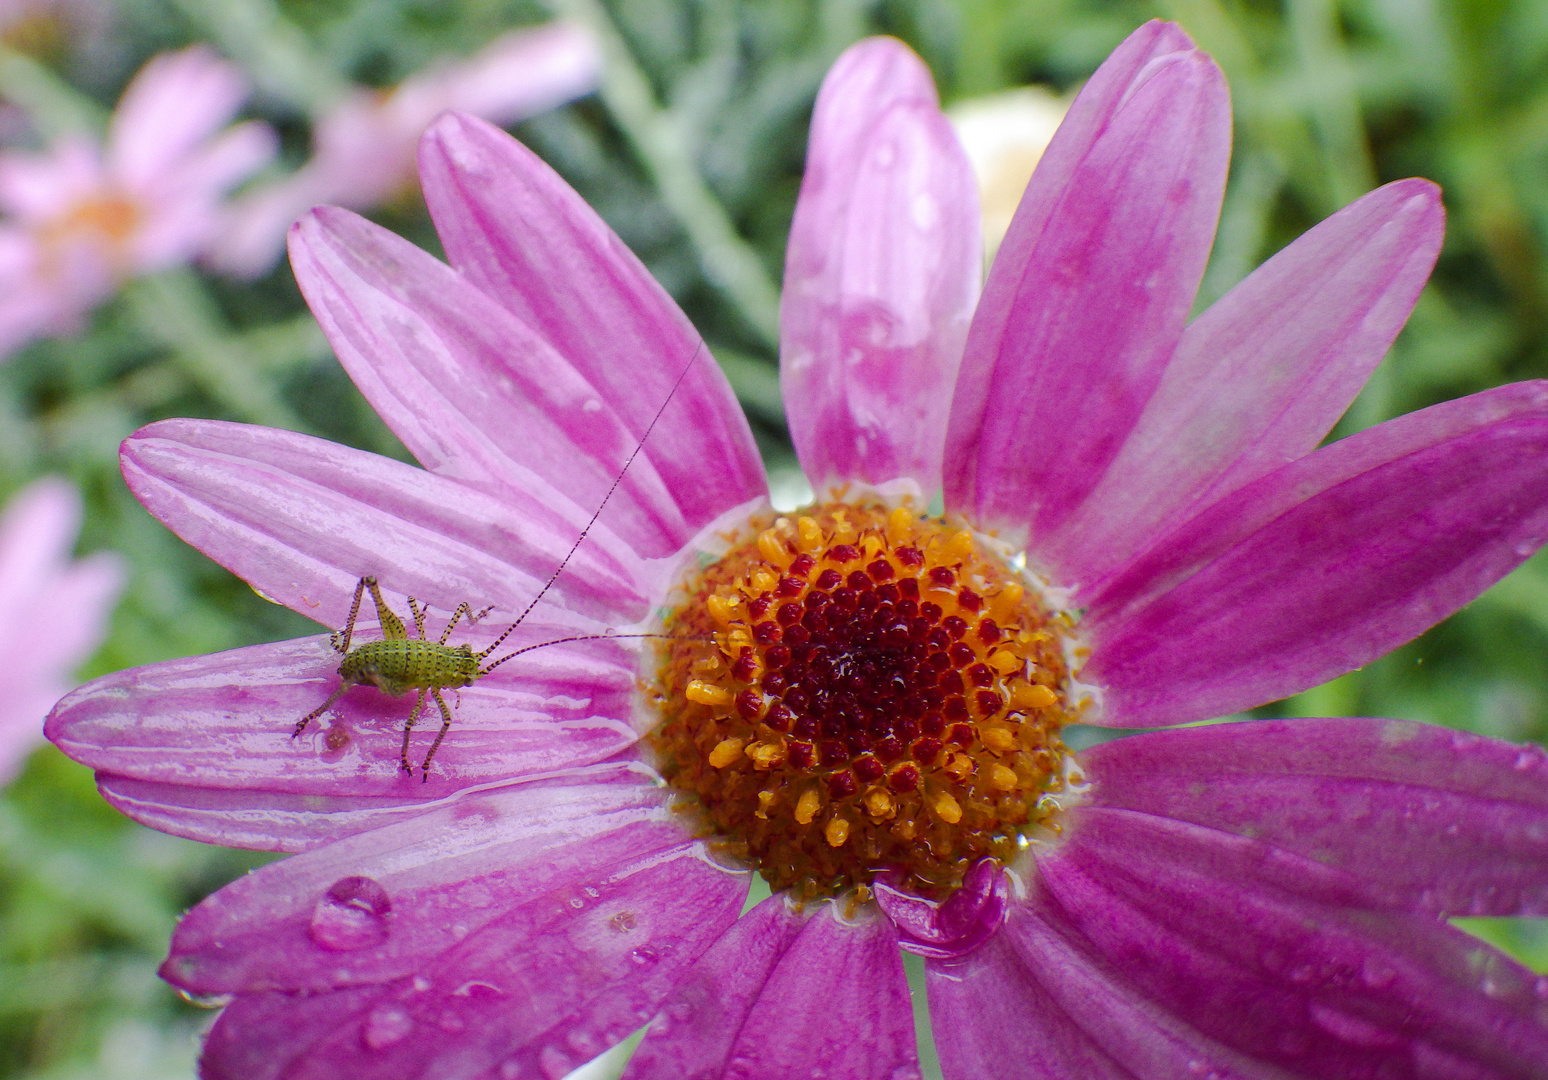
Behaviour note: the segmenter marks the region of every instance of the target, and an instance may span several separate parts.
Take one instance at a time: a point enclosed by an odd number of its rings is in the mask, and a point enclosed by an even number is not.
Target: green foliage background
[[[596,26],[610,50],[603,92],[515,129],[585,195],[695,319],[739,390],[772,469],[794,468],[776,385],[774,325],[784,240],[799,182],[810,106],[825,67],[853,40],[876,31],[902,36],[932,64],[947,103],[1027,81],[1071,90],[1142,20],[1178,19],[1226,69],[1236,102],[1236,147],[1225,211],[1201,306],[1315,221],[1383,181],[1420,174],[1443,184],[1450,220],[1442,261],[1406,332],[1336,435],[1454,396],[1548,372],[1548,10],[1541,0],[733,0],[555,0],[550,9],[518,0],[287,0],[122,0],[87,42],[35,33],[0,46],[0,96],[30,108],[46,130],[100,126],[127,79],[155,51],[206,39],[245,66],[258,88],[249,110],[282,130],[288,167],[303,161],[311,122],[352,81],[388,86],[443,54],[467,55],[502,31],[563,13]],[[167,416],[219,417],[296,428],[397,457],[405,454],[343,377],[285,269],[243,286],[184,269],[131,284],[74,339],[37,343],[0,368],[0,497],[49,472],[73,478],[89,502],[81,550],[116,549],[131,565],[131,581],[107,644],[81,675],[314,632],[319,628],[269,603],[173,537],[134,503],[117,474],[116,443],[141,424]],[[264,858],[175,840],[129,824],[98,799],[88,773],[48,747],[0,798],[0,1077],[142,1079],[191,1076],[192,1035],[209,1015],[181,1002],[153,976],[179,911]],[[1519,741],[1548,739],[1548,561],[1540,555],[1456,617],[1384,660],[1262,713],[1405,716]],[[1543,968],[1548,942],[1531,921],[1473,920],[1468,925]],[[416,194],[373,215],[431,250],[439,250]]]

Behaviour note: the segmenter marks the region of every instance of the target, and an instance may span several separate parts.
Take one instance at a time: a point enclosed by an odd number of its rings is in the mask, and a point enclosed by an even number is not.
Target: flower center
[[[1064,647],[1072,619],[1047,607],[1017,572],[964,529],[883,504],[833,504],[812,507],[794,521],[782,517],[687,582],[688,600],[670,614],[655,695],[664,720],[648,737],[664,777],[696,805],[731,854],[757,865],[772,886],[816,898],[868,883],[879,870],[902,871],[909,888],[939,896],[958,886],[969,868],[986,854],[1008,863],[1026,831],[1053,816],[1066,753],[1058,732],[1071,718]]]
[[[141,222],[141,209],[124,196],[108,193],[82,201],[37,229],[37,236],[44,250],[44,274],[55,276],[62,272],[77,247],[85,247],[112,263],[115,273],[125,270],[128,244]]]

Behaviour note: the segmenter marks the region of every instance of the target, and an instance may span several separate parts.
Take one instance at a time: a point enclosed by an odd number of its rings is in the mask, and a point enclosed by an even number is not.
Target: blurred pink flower
[[[126,89],[113,114],[105,148],[81,136],[64,139],[44,153],[0,152],[0,325],[0,357],[37,336],[62,336],[77,330],[84,316],[128,279],[177,265],[193,258],[215,233],[223,195],[273,156],[276,141],[268,126],[254,121],[226,128],[249,91],[240,71],[202,46],[152,58]]]
[[[933,1036],[950,1080],[1516,1078],[1548,1076],[1548,982],[1447,924],[1447,915],[1548,914],[1548,755],[1402,720],[1333,719],[1227,724],[1135,735],[1075,755],[1090,782],[1008,868],[984,859],[939,906],[875,878],[876,902],[791,904],[779,893],[741,916],[749,878],[715,864],[634,748],[658,718],[640,700],[638,643],[614,637],[546,647],[469,685],[428,781],[399,772],[397,733],[408,705],[357,687],[299,743],[290,728],[338,683],[325,637],[161,664],[103,678],[60,703],[48,733],[133,818],[189,838],[297,853],[209,896],[181,922],[162,974],[191,995],[233,998],[204,1044],[205,1080],[559,1076],[651,1020],[628,1077],[917,1078],[914,1021],[898,946],[926,957]],[[1083,611],[1096,723],[1134,728],[1188,723],[1266,703],[1361,666],[1453,612],[1537,549],[1548,527],[1548,385],[1511,384],[1319,445],[1405,322],[1441,245],[1438,190],[1419,179],[1388,184],[1320,223],[1189,324],[1224,190],[1231,110],[1220,70],[1174,25],[1138,29],[1090,79],[1046,151],[980,297],[974,182],[918,57],[887,38],[863,42],[840,58],[819,96],[785,278],[783,386],[797,449],[812,486],[905,479],[981,528],[1016,538]],[[347,211],[315,210],[291,234],[296,277],[344,365],[424,470],[286,431],[187,419],[151,425],[124,444],[127,483],[156,516],[265,594],[331,627],[343,624],[358,577],[379,573],[398,611],[410,593],[446,612],[465,599],[517,612],[537,593],[613,483],[608,510],[511,645],[632,625],[661,605],[701,536],[745,522],[767,491],[746,420],[683,314],[597,216],[536,157],[489,124],[453,113],[433,124],[420,147],[423,186],[451,267]],[[897,641],[880,591],[869,592],[873,653]],[[839,657],[847,689],[871,654]],[[478,649],[497,631],[481,623],[465,639]]]
[[[282,252],[287,229],[304,212],[321,203],[366,210],[414,185],[414,152],[420,136],[439,113],[449,110],[466,112],[504,127],[589,93],[595,88],[601,59],[592,34],[572,23],[556,22],[542,27],[505,34],[466,62],[436,64],[385,93],[361,89],[338,104],[319,121],[313,135],[313,158],[291,176],[253,189],[232,204],[224,232],[208,253],[212,267],[237,276],[254,277],[270,270]]]
[[[43,718],[73,684],[72,672],[94,652],[106,633],[108,619],[122,586],[123,570],[117,557],[99,552],[83,560],[73,561],[70,555],[80,527],[81,501],[73,487],[61,480],[45,478],[17,494],[0,518],[0,653],[7,658],[0,684],[0,785],[12,779],[30,752],[43,742]]]

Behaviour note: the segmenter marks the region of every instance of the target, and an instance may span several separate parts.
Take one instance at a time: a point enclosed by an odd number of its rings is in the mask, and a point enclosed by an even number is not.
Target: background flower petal
[[[1087,807],[1070,810],[1064,843],[1038,860],[1038,879],[1070,930],[1078,932],[1135,991],[1207,1037],[1264,1066],[1264,1073],[1327,1080],[1352,1080],[1380,1075],[1527,1079],[1548,1070],[1548,1017],[1531,972],[1473,938],[1427,915],[1385,908],[1351,876],[1257,841],[1130,811]]]
[[[1513,384],[1409,414],[1322,448],[1221,500],[1174,531],[1092,597],[1085,626],[1094,647],[1082,677],[1104,688],[1104,715],[1097,722],[1121,726],[1157,726],[1228,714],[1298,692],[1367,663],[1421,633],[1468,602],[1535,551],[1548,535],[1548,382]]]
[[[1090,803],[1174,818],[1256,839],[1365,879],[1393,901],[1440,915],[1548,915],[1548,757],[1540,747],[1525,747],[1414,722],[1383,719],[1343,718],[1235,723],[1138,735],[1094,746],[1080,755],[1091,784]]]
[[[127,484],[145,506],[178,535],[238,575],[266,597],[335,630],[344,624],[358,579],[377,574],[394,609],[406,617],[406,594],[448,614],[465,600],[476,608],[493,605],[489,624],[507,624],[527,607],[562,563],[564,570],[544,599],[540,616],[564,618],[595,633],[645,616],[647,603],[634,579],[646,573],[629,548],[599,523],[567,564],[563,561],[587,521],[571,503],[545,504],[535,491],[498,497],[406,464],[294,432],[214,421],[174,420],[148,426],[123,443],[122,465]]]
[[[697,343],[688,343],[656,393],[654,380],[640,378],[625,408],[615,387],[594,382],[523,322],[466,281],[462,275],[406,241],[348,211],[322,207],[301,220],[291,233],[291,258],[299,285],[343,364],[358,387],[423,466],[502,497],[517,490],[594,511],[608,501],[601,520],[643,552],[670,554],[703,524],[685,517],[684,499],[695,514],[709,508],[700,502],[724,485],[694,485],[681,478],[682,461],[667,456],[683,444],[671,434],[679,428],[705,429],[707,442],[721,437],[715,419],[693,414],[693,400],[672,394],[673,381],[688,365]],[[664,406],[660,421],[636,458],[645,429]],[[659,471],[669,459],[679,471],[676,477]],[[732,507],[716,503],[710,518]]]
[[[1135,72],[1132,53],[1123,50],[1107,63],[1130,75],[1117,103],[1108,102],[1113,83],[1100,73],[1092,80],[1099,103],[1073,105],[1074,132],[1057,134],[1030,185],[993,267],[969,335],[947,436],[946,507],[962,511],[982,529],[1000,529],[1011,540],[1054,533],[1090,493],[1141,414],[1180,335],[1207,259],[1223,192],[1230,145],[1230,104],[1223,77],[1210,58],[1165,34],[1141,33],[1141,45],[1176,44],[1182,50],[1156,56]]]
[[[826,903],[807,918],[791,913],[785,895],[774,895],[754,909],[704,955],[664,1005],[624,1075],[627,1080],[755,1075],[761,1080],[804,1080],[821,1074],[853,1080],[891,1080],[918,1075],[912,1013],[892,922],[874,910],[862,907],[851,922],[837,917],[838,903]]]
[[[427,781],[400,772],[401,733],[415,695],[393,698],[372,687],[353,687],[298,738],[291,737],[296,721],[323,703],[338,684],[337,655],[320,636],[167,662],[108,675],[68,695],[50,716],[45,732],[67,755],[99,772],[181,788],[183,805],[198,810],[208,788],[275,793],[274,803],[295,811],[313,811],[313,798],[366,797],[413,805],[463,788],[593,763],[628,747],[638,736],[630,726],[638,663],[622,642],[594,641],[537,650],[447,698],[455,717]],[[440,725],[431,702],[410,746],[411,763],[418,765]],[[287,849],[286,832],[260,847]],[[191,818],[185,834],[206,840]]]
[[[1039,554],[1062,569],[1065,583],[1091,589],[1179,519],[1316,448],[1351,403],[1406,321],[1439,252],[1444,225],[1439,190],[1426,180],[1406,180],[1387,185],[1334,214],[1281,251],[1188,326],[1138,424],[1087,501],[1058,531],[1037,540]]]
[[[421,143],[419,161],[424,194],[450,261],[462,275],[537,333],[597,391],[637,441],[682,373],[688,370],[643,453],[675,500],[688,530],[672,543],[641,553],[666,555],[725,510],[766,494],[762,464],[743,413],[726,381],[689,322],[647,270],[587,204],[547,165],[501,130],[465,114],[449,113],[432,125]]]
[[[940,486],[941,459],[953,385],[978,291],[982,257],[976,184],[965,153],[940,108],[929,71],[914,53],[893,38],[873,38],[851,47],[830,70],[815,105],[805,171],[788,242],[781,308],[781,381],[797,455],[816,491],[856,478],[876,485],[902,476],[917,480],[928,499]]]

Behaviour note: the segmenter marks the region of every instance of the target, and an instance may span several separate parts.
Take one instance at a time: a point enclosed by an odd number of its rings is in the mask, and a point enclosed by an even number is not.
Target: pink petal
[[[854,1080],[898,1080],[919,1075],[907,985],[891,922],[873,909],[862,908],[852,921],[841,921],[835,903],[825,903],[809,918],[794,914],[785,895],[774,895],[749,913],[703,956],[667,1000],[623,1076],[628,1080],[677,1080],[682,1077],[756,1076],[760,1080],[804,1080],[823,1075]]]
[[[248,84],[238,68],[205,46],[197,46],[177,52],[160,54],[145,65],[127,87],[114,113],[109,138],[109,166],[117,179],[134,191],[152,184],[234,117],[248,93]]]
[[[146,781],[108,773],[97,774],[98,789],[106,801],[128,817],[161,832],[226,847],[294,853],[310,850],[332,841],[420,815],[445,796],[412,797],[419,793],[341,796],[316,794],[300,797],[288,792],[253,789],[236,789]]]
[[[617,785],[599,795],[577,788],[521,786],[448,806],[428,820],[389,827],[265,868],[200,905],[185,921],[163,973],[179,985],[251,987],[221,1018],[206,1042],[202,1075],[211,1080],[342,1077],[379,1080],[440,1076],[562,1075],[627,1035],[650,1014],[690,965],[732,922],[748,881],[713,865],[683,833],[654,786]],[[220,947],[235,940],[247,946],[239,951]]]
[[[47,724],[47,735],[70,757],[102,773],[178,787],[177,803],[196,812],[181,832],[204,839],[196,824],[209,788],[226,789],[233,799],[266,792],[265,803],[299,813],[314,810],[314,797],[380,799],[384,805],[412,805],[468,787],[593,763],[627,748],[638,736],[630,725],[639,666],[622,642],[592,641],[538,650],[459,691],[445,693],[455,720],[436,756],[428,781],[403,775],[399,767],[403,726],[415,700],[413,692],[395,699],[372,687],[353,687],[298,738],[291,737],[296,721],[324,703],[338,684],[338,656],[320,636],[178,660],[111,674],[78,689],[59,703]],[[432,702],[411,741],[410,760],[417,766],[441,725]],[[289,826],[263,847],[288,847]]]
[[[1012,907],[1006,928],[983,949],[963,959],[927,962],[927,982],[933,1034],[946,1080],[1143,1080],[1214,1075],[1239,1080],[1288,1080],[1284,1075],[1255,1066],[1168,1013],[1166,1007],[1141,995],[1078,934],[1068,927],[1062,912],[1044,896],[1036,895]]]
[[[1375,1075],[1525,1079],[1548,1070],[1548,1027],[1532,974],[1476,940],[1426,915],[1382,908],[1350,876],[1258,841],[1124,810],[1081,808],[1069,812],[1064,844],[1038,861],[1040,880],[1070,931],[1078,932],[1137,995],[1163,1007],[1179,1021],[1264,1067],[1318,1080],[1361,1080]]]
[[[248,582],[264,596],[334,629],[343,626],[358,579],[377,574],[396,611],[406,615],[405,593],[448,613],[465,600],[477,608],[495,605],[489,621],[505,623],[524,610],[558,568],[586,523],[581,511],[561,501],[545,505],[531,495],[494,496],[403,463],[293,432],[213,421],[173,420],[150,425],[125,441],[121,460],[126,481],[143,504],[182,538]],[[646,602],[633,579],[644,574],[631,551],[599,525],[564,568],[541,609],[583,629],[596,632],[644,616]]]
[[[579,885],[648,856],[682,846],[687,837],[661,789],[638,770],[616,765],[464,794],[409,818],[267,866],[211,895],[184,917],[173,939],[165,974],[177,985],[195,994],[242,993],[273,989],[318,992],[361,983],[378,983],[410,973],[486,925],[508,920],[510,913],[560,891],[585,895]],[[347,877],[371,879],[370,892],[387,900],[379,919],[354,929],[329,900],[329,890]]]
[[[901,948],[921,956],[938,959],[965,955],[981,947],[998,933],[1005,919],[1009,903],[1009,884],[1002,868],[996,860],[987,857],[980,860],[968,871],[960,887],[943,901],[935,901],[902,890],[899,885],[902,874],[895,870],[884,870],[873,879],[871,887],[877,904],[896,927]]]
[[[448,113],[429,129],[420,147],[420,172],[426,198],[451,262],[463,275],[539,334],[623,417],[629,431],[639,437],[671,393],[672,400],[635,465],[650,462],[676,500],[690,534],[726,510],[766,494],[761,463],[745,419],[729,386],[684,315],[610,229],[546,164],[503,132],[473,117]],[[674,552],[686,535],[660,552]]]
[[[1038,538],[1038,552],[1064,570],[1066,585],[1094,586],[1182,516],[1315,449],[1364,384],[1406,320],[1440,249],[1444,221],[1437,187],[1425,180],[1408,180],[1386,185],[1327,219],[1262,266],[1188,327],[1140,421],[1085,504],[1054,535]]]
[[[977,297],[981,260],[977,189],[966,156],[939,107],[928,69],[907,47],[891,38],[872,38],[848,49],[829,72],[815,107],[804,179],[789,237],[781,312],[781,379],[797,453],[815,490],[857,479],[878,484],[903,476],[917,480],[928,497],[939,488],[946,422],[962,346]]]
[[[946,444],[947,507],[962,511],[982,529],[1002,529],[1009,538],[1051,535],[1078,509],[1113,459],[1144,408],[1176,343],[1205,265],[1221,200],[1229,153],[1231,108],[1223,77],[1208,56],[1189,48],[1179,31],[1143,28],[1094,77],[1042,161],[997,257],[968,339]],[[1136,68],[1139,57],[1166,45],[1179,47]]]
[[[291,232],[292,265],[304,294],[352,379],[417,459],[428,468],[506,499],[513,490],[593,511],[607,501],[603,523],[643,552],[672,554],[705,523],[684,515],[704,511],[703,492],[727,489],[683,476],[684,461],[713,468],[714,457],[677,459],[679,428],[718,427],[713,420],[692,414],[693,394],[667,396],[693,353],[687,348],[657,394],[652,379],[634,381],[632,403],[649,405],[637,424],[606,384],[590,379],[533,331],[450,268],[395,235],[347,211],[322,207],[303,218]],[[639,456],[630,461],[648,425],[664,404],[667,408]],[[709,519],[737,504],[715,504]],[[678,472],[662,471],[668,460]]]
[[[1457,610],[1531,554],[1548,534],[1548,383],[1518,383],[1409,414],[1328,446],[1230,495],[1177,529],[1090,599],[1087,627],[1094,649],[1082,677],[1105,688],[1105,723],[1121,726],[1157,726],[1228,714],[1317,685],[1386,653]]]
[[[1548,758],[1539,747],[1523,747],[1408,721],[1350,718],[1234,723],[1135,736],[1095,746],[1080,756],[1091,785],[1090,802],[1173,818],[1253,838],[1365,879],[1394,903],[1418,907],[1437,915],[1548,915]]]

